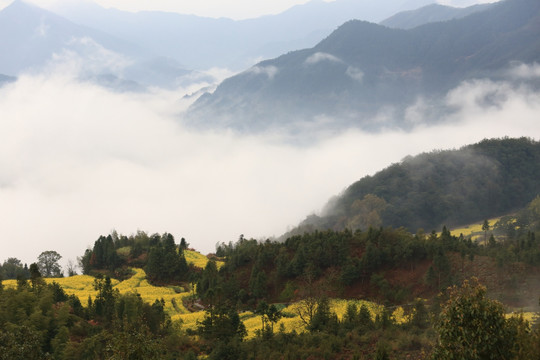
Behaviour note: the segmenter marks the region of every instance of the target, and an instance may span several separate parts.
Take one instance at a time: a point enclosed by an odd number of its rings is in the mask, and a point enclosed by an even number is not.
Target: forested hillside
[[[441,229],[443,225],[454,226],[478,222],[484,219],[507,214],[523,207],[540,193],[540,143],[527,138],[507,139],[486,140],[457,150],[435,151],[406,158],[371,176],[367,176],[348,187],[343,193],[329,202],[321,216],[312,215],[303,222],[297,231],[317,229],[365,229],[371,226],[382,226],[404,227],[413,232],[422,229],[428,231]]]
[[[92,271],[96,272],[93,294],[84,303],[76,295],[68,295],[57,282],[45,282],[35,264],[30,265],[29,279],[19,276],[16,286],[0,287],[0,359],[193,359],[206,354],[209,359],[298,359],[453,359],[455,355],[472,351],[481,355],[466,359],[483,359],[492,352],[499,354],[497,359],[532,359],[540,353],[540,333],[530,328],[531,317],[505,315],[510,309],[492,298],[497,297],[516,308],[527,307],[528,311],[537,311],[540,268],[540,243],[534,235],[540,228],[540,198],[536,198],[511,221],[520,225],[501,237],[491,235],[488,242],[476,243],[461,236],[457,238],[444,227],[441,234],[411,234],[401,229],[370,229],[366,231],[317,232],[289,238],[284,243],[241,238],[235,243],[218,245],[217,254],[225,259],[225,265],[219,269],[213,260],[208,261],[204,269],[194,267],[183,272],[178,267],[173,277],[163,283],[181,285],[191,290],[185,305],[198,304],[197,323],[188,323],[189,316],[173,319],[167,311],[172,306],[163,299],[147,302],[136,292],[114,288],[112,279],[99,273],[113,267],[107,261],[117,262],[114,255]],[[112,239],[116,255],[126,254],[136,242],[126,246],[124,236],[114,234],[97,240],[91,253],[98,252]],[[150,252],[170,246],[181,254],[180,244],[175,244],[171,235],[149,236],[156,242]],[[490,341],[464,341],[455,331],[464,332],[473,339],[490,339]],[[463,284],[448,289],[442,298],[434,295],[452,284]],[[460,323],[461,316],[471,320]],[[488,290],[480,284],[488,282]],[[190,280],[177,282],[190,276]]]
[[[488,359],[494,353],[497,359],[536,359],[540,354],[540,332],[535,322],[539,309],[540,253],[540,196],[533,195],[538,187],[538,142],[523,138],[488,140],[453,151],[440,151],[409,158],[350,187],[362,194],[363,189],[374,189],[380,193],[367,192],[353,208],[358,211],[349,227],[311,231],[289,236],[282,241],[249,239],[242,236],[235,242],[218,243],[215,254],[196,257],[183,237],[177,242],[171,233],[150,234],[140,231],[129,236],[115,233],[100,237],[78,258],[84,275],[76,281],[64,281],[56,264],[61,255],[47,250],[30,267],[11,257],[0,266],[0,359],[195,359],[201,355],[210,359],[443,359]],[[411,193],[406,204],[414,210],[438,200],[461,196],[451,204],[461,210],[476,203],[474,217],[485,208],[514,210],[490,222],[487,217],[480,221],[481,234],[474,238],[455,233],[448,226],[429,232],[369,223],[385,221],[385,212],[405,190]],[[436,213],[445,207],[427,207]],[[381,197],[391,193],[388,202]],[[359,205],[374,205],[366,210]],[[69,270],[70,280],[76,272]]]

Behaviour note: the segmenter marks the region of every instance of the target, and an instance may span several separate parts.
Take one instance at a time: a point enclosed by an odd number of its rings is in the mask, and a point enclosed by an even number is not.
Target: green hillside
[[[404,227],[413,232],[422,229],[426,231],[439,230],[445,225],[452,227],[478,222],[510,213],[523,207],[540,193],[540,143],[527,138],[513,139],[506,138],[487,140],[455,150],[435,151],[404,159],[371,176],[367,176],[348,187],[343,193],[329,203],[321,216],[310,216],[292,233],[301,233],[305,230],[322,229],[366,229],[370,226],[382,226]]]
[[[412,211],[455,188],[462,202],[477,203],[476,217],[484,206],[511,205],[513,212],[498,217],[469,222],[468,230],[443,226],[437,232],[367,224],[353,228],[316,230],[288,236],[284,241],[241,238],[237,241],[218,244],[215,254],[204,256],[190,249],[184,237],[177,242],[171,233],[151,234],[140,231],[130,236],[114,233],[98,237],[91,249],[87,249],[80,259],[84,274],[61,278],[43,278],[41,259],[27,267],[12,258],[3,264],[0,273],[17,279],[0,282],[0,359],[317,359],[493,359],[536,359],[540,354],[540,330],[535,324],[539,310],[540,252],[540,195],[525,201],[537,188],[537,160],[539,143],[526,139],[487,140],[455,151],[435,152],[410,158],[350,187],[357,190],[372,184],[386,192],[363,196],[360,203],[352,199],[355,225],[365,220],[385,222],[385,210],[398,202],[384,200],[383,194],[403,194],[396,189],[417,189],[408,205]],[[487,183],[498,198],[478,196]],[[399,177],[392,183],[388,171],[410,175]],[[361,207],[369,203],[369,212]],[[413,218],[422,220],[420,212]]]

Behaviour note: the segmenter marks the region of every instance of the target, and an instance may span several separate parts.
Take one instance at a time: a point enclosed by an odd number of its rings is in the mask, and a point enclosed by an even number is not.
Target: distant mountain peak
[[[430,23],[446,21],[454,19],[459,19],[475,13],[489,9],[494,4],[487,4],[475,5],[468,7],[460,8],[439,4],[430,4],[415,10],[409,10],[398,13],[380,22],[380,24],[391,28],[410,29]]]
[[[447,110],[444,106],[444,95],[464,81],[480,78],[499,79],[513,61],[528,63],[540,62],[540,0],[508,0],[491,5],[488,9],[456,20],[426,24],[409,30],[395,29],[359,20],[352,20],[345,23],[314,47],[288,53],[274,59],[262,62],[257,66],[275,70],[272,77],[253,76],[254,72],[244,72],[224,81],[213,94],[199,98],[188,111],[188,116],[196,125],[204,118],[205,126],[222,126],[253,131],[263,131],[273,126],[290,128],[292,122],[318,123],[321,118],[332,120],[324,123],[336,129],[353,126],[370,131],[388,128],[410,129],[414,124],[407,122],[406,109],[420,99],[433,103],[435,115],[424,121],[435,122]],[[340,61],[313,61],[332,58]],[[351,76],[351,70],[360,76]]]

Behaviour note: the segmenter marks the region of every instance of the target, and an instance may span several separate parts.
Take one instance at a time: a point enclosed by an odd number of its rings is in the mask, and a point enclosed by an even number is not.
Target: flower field
[[[181,321],[184,328],[196,329],[197,323],[204,318],[204,311],[190,313],[183,305],[183,298],[189,296],[191,292],[179,287],[157,287],[149,284],[146,278],[146,274],[143,269],[133,268],[134,276],[124,281],[112,280],[113,288],[122,293],[134,292],[139,293],[144,302],[151,303],[162,298],[165,302],[165,309],[173,321]],[[93,287],[94,277],[86,275],[78,275],[73,277],[59,278],[49,278],[45,279],[47,283],[56,282],[63,287],[67,294],[77,296],[83,305],[87,304],[88,296],[95,298],[96,292]],[[302,303],[293,303],[281,310],[285,315],[274,327],[276,332],[282,323],[286,332],[296,331],[301,332],[305,330],[303,323],[297,314],[297,309]],[[339,319],[342,320],[349,303],[355,303],[359,309],[363,304],[367,307],[373,318],[382,311],[383,307],[375,303],[363,300],[352,300],[332,299],[330,302],[331,310],[336,313]],[[243,312],[240,316],[248,332],[248,338],[254,337],[257,330],[261,330],[261,317],[249,311]],[[398,324],[408,321],[408,317],[404,315],[403,308],[399,307],[394,310],[392,316]],[[16,280],[7,280],[2,283],[7,287],[16,287]],[[200,259],[199,265],[203,263]]]
[[[453,235],[458,236],[462,233],[465,238],[471,237],[472,241],[483,240],[484,238],[484,232],[482,229],[483,222],[477,222],[479,223],[469,225],[459,228],[453,229],[449,229]],[[500,216],[496,218],[488,219],[488,221],[491,227],[498,221],[500,220]],[[490,231],[487,235],[489,236]]]
[[[301,303],[293,303],[281,310],[286,315],[277,322],[274,326],[274,331],[278,331],[282,323],[286,332],[294,331],[301,332],[305,331],[305,327],[300,318],[296,312]],[[363,300],[353,300],[331,299],[330,304],[331,310],[336,313],[339,319],[342,320],[347,308],[348,304],[355,303],[359,309],[361,305],[366,305],[372,316],[373,321],[377,315],[380,314],[383,308],[381,305],[371,302]],[[252,338],[256,336],[256,331],[261,329],[262,325],[261,316],[255,314],[252,312],[248,311],[240,314],[240,318],[243,322],[248,333],[247,337]],[[204,319],[204,312],[200,312],[174,315],[172,320],[181,320],[184,328],[196,329],[197,321]],[[408,317],[404,315],[403,308],[399,307],[391,314],[397,323],[402,323],[408,321]]]
[[[165,310],[172,316],[178,314],[184,314],[189,312],[187,310],[183,305],[182,299],[190,294],[184,288],[172,286],[168,287],[159,287],[151,285],[146,278],[146,274],[143,269],[132,269],[136,272],[132,277],[115,285],[113,289],[117,289],[121,293],[134,292],[138,293],[145,302],[152,303],[156,300],[161,300],[162,298],[165,302]]]
[[[197,267],[204,269],[209,260],[206,256],[198,252],[190,250],[184,250],[184,255],[188,264],[192,264]],[[221,261],[216,261],[216,266],[217,264],[218,269],[225,264]]]
[[[56,282],[63,288],[68,295],[76,295],[84,306],[86,305],[89,296],[95,299],[96,292],[94,289],[94,277],[87,275],[76,275],[76,276],[60,278],[45,278],[45,281],[48,283]],[[7,280],[3,282],[4,286],[8,288],[10,287],[14,288],[18,285],[16,280]],[[112,286],[116,286],[119,284],[119,280],[111,279]]]
[[[113,288],[121,294],[132,292],[138,293],[145,302],[150,303],[163,299],[165,303],[165,309],[173,321],[181,321],[183,328],[196,329],[197,321],[201,321],[205,315],[204,311],[191,313],[183,306],[183,298],[190,296],[190,291],[178,286],[159,287],[151,285],[146,278],[145,270],[138,268],[133,268],[133,276],[122,282],[112,279]],[[94,277],[86,275],[78,275],[73,277],[59,278],[45,278],[46,283],[56,282],[63,287],[67,294],[77,296],[85,307],[89,297],[95,298],[96,294],[94,287]],[[282,323],[286,332],[296,331],[301,332],[305,330],[304,325],[297,314],[297,310],[301,303],[297,302],[284,307],[282,311],[285,315],[273,327],[277,332]],[[371,313],[373,319],[382,312],[383,307],[375,303],[363,300],[353,300],[331,299],[330,304],[331,310],[336,313],[340,321],[346,312],[347,306],[351,303],[355,303],[359,309],[364,304]],[[248,332],[248,338],[254,337],[257,330],[261,330],[261,317],[248,311],[239,314]],[[191,251],[185,251],[188,262],[204,268],[208,260],[204,255]],[[397,323],[407,322],[408,317],[404,315],[404,309],[399,307],[394,310],[392,316]],[[16,280],[7,280],[2,283],[7,287],[16,287]]]
[[[187,310],[183,305],[182,299],[191,294],[185,289],[177,286],[163,287],[156,287],[147,282],[145,270],[138,268],[133,268],[134,275],[126,280],[121,282],[111,278],[113,288],[118,290],[121,294],[129,292],[137,292],[145,302],[152,303],[156,300],[164,299],[166,310],[173,318],[180,314],[188,314]],[[76,276],[60,278],[44,278],[47,283],[57,282],[63,288],[68,295],[76,295],[84,306],[87,304],[89,297],[95,298],[97,293],[94,289],[94,277],[87,275],[76,275]],[[208,261],[207,257],[195,251],[185,250],[184,254],[187,262],[201,268],[205,267]],[[17,283],[16,280],[3,280],[3,286],[15,288]],[[218,267],[222,266],[224,262],[218,261],[216,263]]]

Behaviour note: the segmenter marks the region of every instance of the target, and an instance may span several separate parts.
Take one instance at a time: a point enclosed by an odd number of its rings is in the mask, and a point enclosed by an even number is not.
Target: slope
[[[410,128],[404,117],[404,109],[421,97],[436,103],[448,91],[467,79],[488,77],[495,78],[508,68],[511,61],[530,63],[540,60],[540,3],[533,0],[509,0],[496,4],[490,9],[453,21],[429,24],[409,30],[390,29],[386,27],[361,21],[348,21],[313,48],[296,51],[258,64],[252,68],[223,82],[214,93],[203,96],[191,107],[188,115],[191,123],[201,126],[213,126],[218,125],[252,131],[262,130],[274,126],[286,127],[301,121],[313,122],[327,118],[331,128],[356,126],[370,131],[392,126]],[[371,120],[383,110],[392,115],[380,121]]]
[[[315,228],[350,229],[365,229],[370,226],[383,226],[404,227],[414,232],[421,228],[427,231],[439,229],[444,225],[452,226],[468,224],[503,215],[522,207],[540,193],[540,143],[526,138],[519,139],[498,139],[488,140],[456,150],[438,151],[405,158],[402,162],[394,164],[372,176],[367,176],[348,187],[341,195],[330,201],[320,217],[314,215],[307,218],[296,231]]]
[[[491,7],[491,4],[484,4],[471,6],[464,8],[458,8],[437,4],[431,4],[418,9],[401,12],[390,17],[380,22],[379,24],[385,26],[392,28],[406,29],[410,29],[429,23],[447,21],[462,18],[477,12],[486,10]]]
[[[123,91],[137,91],[143,89],[145,85],[153,85],[168,87],[176,85],[177,79],[191,73],[174,60],[159,58],[145,47],[93,28],[77,24],[51,12],[19,0],[15,0],[12,4],[0,11],[0,51],[3,55],[0,59],[0,73],[16,76],[25,72],[37,72],[65,62],[76,63],[82,79],[96,82],[101,85]]]
[[[0,12],[0,50],[3,54],[0,60],[0,72],[9,75],[16,75],[24,70],[43,66],[52,59],[53,54],[60,55],[65,49],[83,54],[94,51],[96,47],[101,47],[122,55],[130,57],[140,55],[142,50],[135,46],[100,31],[75,24],[59,16],[35,6],[17,0]]]

